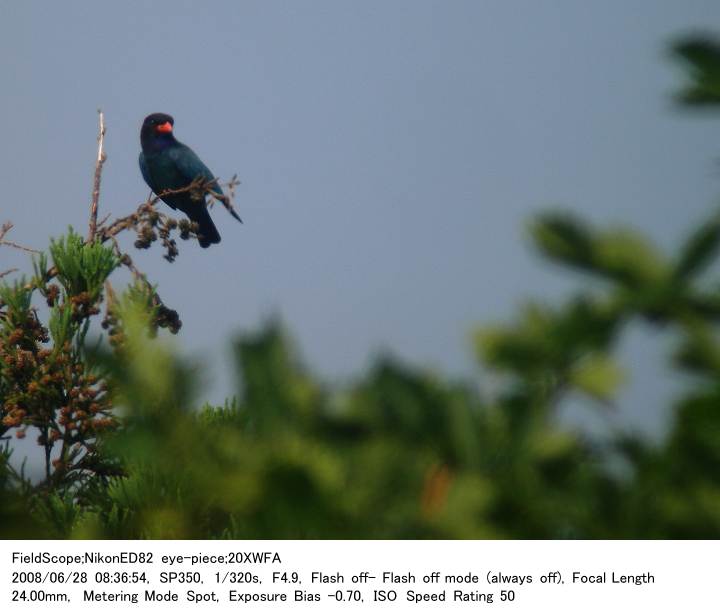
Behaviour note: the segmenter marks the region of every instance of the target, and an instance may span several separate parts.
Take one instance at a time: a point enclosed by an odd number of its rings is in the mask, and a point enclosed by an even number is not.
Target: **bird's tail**
[[[192,212],[192,215],[188,217],[194,222],[198,224],[198,238],[201,247],[206,248],[212,244],[216,244],[221,241],[221,237],[212,220],[206,207],[203,205]]]

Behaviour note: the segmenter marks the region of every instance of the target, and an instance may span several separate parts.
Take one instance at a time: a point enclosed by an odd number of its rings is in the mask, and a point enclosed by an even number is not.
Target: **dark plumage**
[[[173,134],[174,119],[169,115],[162,113],[155,113],[146,117],[143,123],[140,136],[142,151],[139,156],[139,164],[144,179],[154,193],[160,195],[163,191],[185,188],[198,178],[214,182],[210,187],[212,191],[222,194],[222,190],[209,169],[189,147],[176,140]],[[199,197],[189,192],[165,196],[161,199],[172,208],[180,210],[192,221],[198,224],[199,243],[204,248],[220,242],[221,238],[208,212],[205,196]]]

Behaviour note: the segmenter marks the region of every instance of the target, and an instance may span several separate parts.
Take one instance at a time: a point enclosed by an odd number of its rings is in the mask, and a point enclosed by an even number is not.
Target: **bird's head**
[[[144,120],[141,130],[141,143],[144,149],[162,147],[162,145],[174,141],[173,133],[174,118],[166,113],[154,113],[147,116]]]

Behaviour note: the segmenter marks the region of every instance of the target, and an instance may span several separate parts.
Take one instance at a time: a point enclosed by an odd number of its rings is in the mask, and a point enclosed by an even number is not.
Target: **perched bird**
[[[163,191],[185,188],[198,178],[213,182],[209,187],[213,192],[224,195],[211,171],[189,147],[176,140],[173,133],[174,119],[169,115],[162,113],[153,113],[145,118],[141,129],[140,138],[142,150],[139,156],[139,163],[143,178],[155,194],[161,195]],[[201,196],[187,192],[183,192],[178,194],[161,196],[161,199],[172,208],[180,210],[193,222],[197,223],[199,244],[204,248],[220,242],[221,238],[208,212],[205,194]],[[230,206],[228,201],[225,205],[233,216],[240,220]]]

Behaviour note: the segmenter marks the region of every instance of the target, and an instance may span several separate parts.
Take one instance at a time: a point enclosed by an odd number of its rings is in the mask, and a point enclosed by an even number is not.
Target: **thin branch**
[[[123,230],[134,226],[138,221],[141,215],[148,207],[154,209],[154,206],[163,198],[167,196],[190,193],[198,191],[205,190],[212,182],[198,178],[187,186],[177,189],[167,189],[163,191],[158,195],[148,198],[148,200],[138,206],[137,210],[131,214],[117,219],[107,226],[100,228],[99,232],[100,240],[103,243],[116,235]],[[158,212],[161,217],[165,215]]]
[[[114,250],[121,262],[121,264],[128,268],[134,277],[142,281],[153,293],[153,297],[158,303],[162,304],[162,301],[159,295],[154,291],[152,286],[144,273],[137,269],[129,255],[123,253],[117,240],[114,236],[109,237],[113,243]]]
[[[232,216],[242,223],[241,219],[237,214],[232,204],[232,198],[216,192],[212,188],[218,180],[215,178],[208,180],[199,176],[188,185],[177,189],[167,189],[156,195],[148,198],[146,202],[142,203],[134,213],[118,218],[106,226],[101,225],[97,233],[103,243],[123,230],[135,226],[144,208],[153,207],[165,197],[182,194],[208,194],[216,200],[220,201]],[[235,175],[225,186],[232,192],[239,183]]]
[[[106,159],[106,155],[103,148],[104,142],[105,128],[104,115],[102,110],[98,110],[99,117],[98,152],[97,156],[93,183],[92,200],[90,214],[89,228],[87,242],[89,243],[93,241],[95,237],[97,228],[97,220],[102,168]]]
[[[237,213],[232,204],[230,197],[221,193],[217,193],[211,190],[207,190],[209,194],[218,201],[220,201],[227,210],[235,219],[241,223],[243,222],[239,215]]]
[[[154,206],[159,202],[161,198],[166,196],[187,193],[191,191],[199,189],[201,184],[197,180],[185,187],[178,189],[168,189],[161,192],[159,196],[152,197],[148,197],[147,201],[139,205],[136,211],[129,215],[118,218],[107,226],[101,226],[98,233],[101,242],[103,243],[112,238],[125,229],[134,227],[138,222],[142,213],[149,208],[154,210]],[[157,213],[163,216],[165,214]]]
[[[9,246],[23,251],[38,254],[40,251],[26,247],[10,241],[4,239],[7,233],[12,229],[14,225],[10,222],[5,222],[0,228],[0,245]]]
[[[177,333],[182,326],[181,322],[176,311],[168,308],[147,278],[145,274],[136,268],[131,258],[128,254],[122,252],[116,237],[112,236],[110,238],[113,244],[114,250],[121,263],[130,270],[135,279],[139,280],[145,285],[152,295],[154,307],[158,309],[163,316],[162,317],[166,324],[160,326],[168,327],[172,333]],[[114,297],[114,292],[108,280],[106,284],[106,289],[108,292],[108,309],[109,311],[110,296]]]
[[[222,203],[223,205],[232,216],[241,223],[243,222],[233,206],[233,202],[235,193],[235,187],[241,183],[237,178],[237,173],[225,185],[228,191],[228,195],[217,192],[211,189],[215,182],[219,184],[219,179],[215,178],[209,185],[207,192],[211,197],[213,199]]]
[[[1,272],[0,273],[0,279],[14,272],[18,271],[18,269],[16,268],[12,268]]]
[[[9,241],[5,240],[0,241],[0,245],[3,245],[18,249],[27,252],[35,254],[39,254],[41,251],[23,246],[14,242]]]
[[[2,227],[0,227],[0,242],[2,242],[3,241],[5,236],[10,229],[12,229],[13,225],[10,221],[3,223]]]
[[[109,219],[111,215],[112,214],[108,213],[103,218],[98,224],[98,226],[102,227]]]

